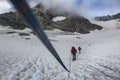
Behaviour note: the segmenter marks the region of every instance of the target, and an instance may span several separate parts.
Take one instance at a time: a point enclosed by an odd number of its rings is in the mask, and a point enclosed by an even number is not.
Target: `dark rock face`
[[[18,15],[17,17],[17,13],[10,12],[10,13],[1,14],[0,17],[0,24],[4,26],[12,26],[13,29],[23,29],[27,26],[24,24],[20,21],[19,20]]]
[[[71,17],[69,18],[68,18],[62,21],[56,22],[57,26],[57,28],[62,30],[65,31],[75,32],[84,33],[89,33],[90,30],[93,30],[98,29],[99,30],[103,28],[99,26],[94,24],[90,24],[92,23],[88,20],[87,19],[78,17],[79,18],[75,17]]]
[[[119,13],[115,15],[113,15],[113,19],[119,19],[120,17],[120,13]]]
[[[40,23],[42,28],[46,30],[56,29],[60,29],[64,31],[75,32],[75,31],[81,33],[89,33],[89,31],[97,29],[99,30],[103,28],[102,27],[95,24],[93,24],[88,20],[82,17],[78,16],[74,17],[73,15],[72,17],[67,15],[67,13],[61,14],[59,14],[61,13],[57,14],[54,13],[50,10],[43,9],[45,8],[40,4],[37,5],[37,6],[32,9],[37,17]],[[28,26],[24,23],[22,18],[18,16],[20,15],[17,14],[17,12],[11,12],[9,13],[1,14],[0,17],[0,24],[6,26],[10,26],[15,29],[23,29]],[[64,16],[67,18],[61,21],[54,22],[52,19],[55,17],[58,16]]]
[[[98,21],[106,21],[115,19],[119,19],[120,17],[120,13],[113,15],[109,15],[105,16],[95,17],[94,19]]]
[[[111,20],[113,17],[109,15],[101,17],[96,17],[95,20],[100,21],[104,21]]]

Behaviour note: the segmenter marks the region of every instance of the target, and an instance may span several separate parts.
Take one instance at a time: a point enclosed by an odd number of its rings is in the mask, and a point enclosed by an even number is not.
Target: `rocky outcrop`
[[[106,21],[116,19],[120,19],[120,13],[118,13],[114,15],[109,15],[105,16],[95,17],[94,19],[98,21]]]
[[[98,21],[107,21],[112,19],[113,17],[109,15],[105,16],[97,17],[93,18]]]
[[[89,31],[97,29],[99,30],[103,28],[99,26],[91,23],[90,21],[84,18],[78,17],[68,17],[68,18],[62,21],[60,21],[56,22],[56,26],[57,28],[62,30],[65,31],[75,32],[84,33],[89,33]]]
[[[4,26],[12,26],[13,29],[23,29],[28,26],[25,25],[25,24],[18,20],[20,19],[18,18],[17,13],[13,12],[12,12],[8,13],[2,14],[0,16],[0,24]]]
[[[115,15],[111,15],[113,16],[113,19],[120,19],[120,13],[119,13]]]
[[[45,8],[40,4],[37,5],[37,6],[33,8],[33,10],[39,21],[42,26],[42,28],[46,30],[55,29],[60,29],[64,31],[74,32],[85,33],[89,33],[89,31],[97,29],[99,30],[103,28],[102,27],[95,24],[92,24],[88,19],[78,16],[72,16],[72,17],[67,15],[67,13],[62,14],[58,13],[60,14],[55,14],[55,11],[53,14],[53,12],[50,8],[50,10],[43,9]],[[10,26],[15,29],[23,29],[28,26],[24,23],[22,18],[18,16],[17,12],[11,12],[9,13],[1,14],[0,17],[0,24],[6,26]],[[67,18],[61,21],[57,21],[55,23],[52,19],[55,17],[58,16],[64,16]]]

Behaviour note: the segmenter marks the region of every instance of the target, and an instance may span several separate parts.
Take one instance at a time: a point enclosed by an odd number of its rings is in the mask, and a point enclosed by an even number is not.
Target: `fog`
[[[74,16],[76,15],[83,16],[87,18],[91,18],[97,16],[102,16],[115,14],[120,12],[120,0],[27,0],[29,3],[31,7],[33,7],[39,3],[41,2],[47,10],[48,9],[52,9],[50,8],[54,9],[53,11],[58,13],[62,13],[66,12],[70,14],[68,15],[74,15]],[[10,3],[9,5],[9,0],[0,0],[0,13],[3,13],[8,12],[15,9],[14,8]]]

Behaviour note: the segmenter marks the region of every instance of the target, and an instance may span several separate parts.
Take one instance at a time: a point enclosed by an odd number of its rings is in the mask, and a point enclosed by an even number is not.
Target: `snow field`
[[[39,40],[37,39],[35,35],[31,34],[31,30],[27,29],[20,31],[22,30],[15,30],[7,28],[5,28],[1,26],[0,29],[0,80],[69,80],[116,80],[120,80],[120,61],[119,63],[120,57],[120,38],[119,33],[120,35],[120,30],[115,28],[114,29],[112,28],[108,30],[96,31],[94,31],[89,34],[68,33],[59,30],[47,31],[46,32],[62,60],[68,69],[70,69],[70,74],[63,69],[63,68],[55,59]],[[77,60],[73,62],[72,62],[71,58],[72,58],[70,51],[70,50],[72,46],[76,47],[81,46],[82,50],[81,51],[81,55],[77,54]],[[30,36],[20,36],[17,34],[21,32],[30,34]],[[7,32],[12,32],[10,31],[15,31],[16,33],[11,34],[7,34]],[[68,78],[69,74],[71,76]],[[26,38],[30,38],[31,39],[26,39]]]

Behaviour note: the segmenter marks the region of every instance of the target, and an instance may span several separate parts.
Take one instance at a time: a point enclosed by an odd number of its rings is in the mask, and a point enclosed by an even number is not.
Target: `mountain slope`
[[[113,15],[101,16],[93,18],[98,21],[107,21],[111,20],[118,19],[120,18],[120,13],[116,13],[118,14]]]
[[[47,30],[56,29],[60,29],[64,31],[74,32],[85,33],[89,33],[91,31],[96,29],[101,30],[102,28],[102,27],[95,24],[92,24],[88,19],[78,16],[71,16],[67,13],[58,13],[60,14],[54,12],[53,14],[53,9],[47,10],[43,8],[45,7],[41,5],[43,4],[38,4],[37,6],[33,8],[33,10],[39,21],[43,28],[43,29]],[[18,15],[19,14],[15,12],[11,12],[9,13],[1,14],[0,17],[0,24],[6,26],[10,26],[14,28],[15,29],[25,29],[23,28],[27,27],[27,25],[22,17]],[[58,17],[58,16],[62,16],[67,17],[63,20],[54,22],[56,21],[53,21],[53,18]]]

